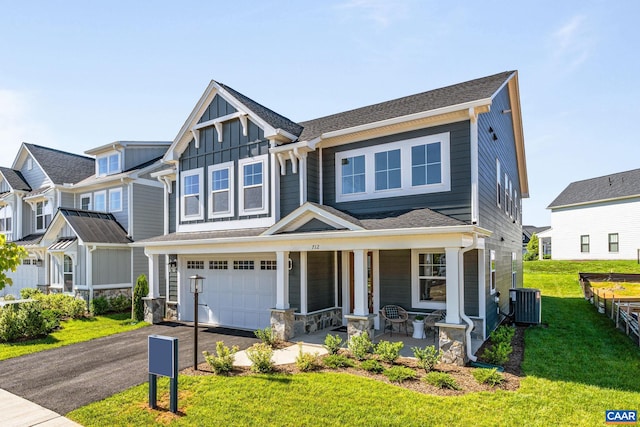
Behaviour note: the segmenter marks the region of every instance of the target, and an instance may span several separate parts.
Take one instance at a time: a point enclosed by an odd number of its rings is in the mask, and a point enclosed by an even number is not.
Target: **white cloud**
[[[402,1],[376,0],[349,0],[337,6],[340,9],[351,10],[374,23],[377,27],[386,28],[396,21],[405,17],[408,9],[406,3]]]
[[[581,15],[577,15],[573,17],[552,34],[551,40],[553,47],[553,57],[554,61],[569,71],[575,69],[587,60],[591,52],[591,38],[585,16]]]

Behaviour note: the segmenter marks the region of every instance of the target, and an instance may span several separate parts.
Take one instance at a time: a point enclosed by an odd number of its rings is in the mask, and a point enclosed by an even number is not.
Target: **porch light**
[[[177,260],[175,259],[171,259],[168,264],[169,266],[170,272],[175,273],[177,270]]]
[[[193,362],[193,368],[196,372],[198,369],[197,359],[198,351],[198,296],[203,290],[203,283],[204,277],[196,274],[196,275],[189,277],[190,290],[194,295],[194,339]]]
[[[196,294],[196,298],[197,298],[197,294],[203,292],[203,283],[204,277],[200,276],[196,274],[196,275],[189,277],[190,285],[190,292]]]

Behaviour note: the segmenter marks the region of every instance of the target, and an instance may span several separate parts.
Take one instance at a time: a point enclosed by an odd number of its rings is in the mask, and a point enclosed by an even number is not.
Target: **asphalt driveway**
[[[148,381],[147,340],[148,335],[156,334],[178,338],[179,364],[180,370],[193,365],[193,327],[175,323],[154,325],[136,330],[2,361],[0,361],[0,388],[22,397],[63,415],[79,407],[105,398],[131,387]],[[208,328],[200,327],[198,336],[199,361],[203,361],[202,350],[213,352],[217,341],[224,341],[227,346],[238,345],[242,351],[258,341],[245,333],[240,336],[226,334],[234,331],[217,330],[225,334],[207,331]]]

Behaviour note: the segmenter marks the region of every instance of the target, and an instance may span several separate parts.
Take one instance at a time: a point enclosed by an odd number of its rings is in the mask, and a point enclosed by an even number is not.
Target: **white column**
[[[307,253],[308,252],[304,251],[300,253],[300,311],[301,314],[307,314],[308,310],[308,286],[307,263]]]
[[[446,323],[458,324],[460,323],[459,290],[460,283],[459,276],[459,268],[458,254],[461,248],[445,248],[446,258]]]
[[[16,203],[16,208],[12,214],[13,214],[16,220],[12,225],[14,229],[13,232],[13,236],[14,236],[13,240],[20,240],[23,236],[23,203],[22,196],[17,194],[16,195],[15,199]]]
[[[367,269],[366,258],[367,250],[354,250],[354,307],[353,314],[357,316],[365,316],[369,314],[367,299],[368,295],[367,282]]]
[[[482,319],[486,319],[486,259],[485,261],[486,251],[483,249],[478,249],[478,291],[479,311],[479,315]]]
[[[300,205],[304,204],[307,200],[307,157],[306,152],[299,157],[299,167],[298,171],[299,179],[299,198],[300,196],[299,203]]]
[[[277,271],[276,272],[277,279],[276,288],[276,309],[284,310],[290,308],[289,299],[289,278],[288,267],[289,251],[278,251],[276,254]]]
[[[350,253],[349,251],[341,251],[342,279],[342,298],[343,320],[344,322],[344,315],[352,313],[352,307],[350,307],[350,267],[349,263]]]
[[[149,261],[149,276],[148,281],[149,287],[149,291],[148,298],[155,298],[159,296],[159,285],[158,262],[159,262],[157,254],[147,254]]]

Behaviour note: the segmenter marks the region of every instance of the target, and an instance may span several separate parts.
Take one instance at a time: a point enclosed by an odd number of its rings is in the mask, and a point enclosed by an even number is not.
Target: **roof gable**
[[[30,154],[45,174],[53,184],[62,185],[66,183],[75,183],[95,173],[94,159],[72,153],[33,144],[23,143],[21,148],[12,167],[14,169],[21,169],[24,162],[27,158],[24,151]]]
[[[358,220],[332,207],[321,205],[311,202],[307,202],[282,219],[264,232],[263,235],[271,235],[290,232],[294,232],[303,229],[308,224],[313,221],[317,221],[325,224],[328,229],[343,230],[345,229],[354,231],[363,229]]]
[[[589,179],[570,183],[556,198],[547,208],[550,209],[566,206],[586,204],[595,202],[629,198],[634,197],[640,197],[640,168],[628,171],[622,172]]]
[[[107,213],[65,208],[59,208],[43,239],[46,242],[57,241],[57,235],[65,223],[69,225],[79,240],[84,244],[115,244],[126,245],[133,241],[111,213]]]
[[[20,171],[4,167],[0,167],[0,172],[10,187],[14,190],[31,191],[31,188],[24,177]]]

